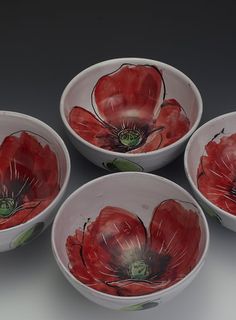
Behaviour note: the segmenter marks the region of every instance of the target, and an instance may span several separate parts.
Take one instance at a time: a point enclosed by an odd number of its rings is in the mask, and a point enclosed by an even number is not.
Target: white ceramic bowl
[[[236,232],[236,197],[235,193],[236,163],[236,132],[235,128],[236,118],[236,112],[226,114],[222,115],[207,122],[196,131],[188,142],[185,153],[185,171],[195,195],[206,212],[213,217],[224,226]],[[201,161],[201,166],[198,170],[198,168]]]
[[[70,158],[66,147],[64,143],[57,133],[46,124],[30,116],[14,112],[6,111],[0,111],[0,252],[9,250],[23,245],[32,240],[42,232],[53,219],[56,205],[58,205],[67,185],[70,173]]]
[[[105,307],[118,310],[141,310],[153,307],[172,298],[188,285],[195,277],[204,263],[209,243],[209,232],[205,217],[200,207],[190,194],[178,185],[164,178],[147,173],[127,172],[112,174],[95,179],[76,190],[63,204],[59,210],[54,221],[52,231],[52,247],[55,258],[63,274],[68,280],[79,292],[92,301]]]
[[[154,60],[137,58],[122,58],[110,60],[96,64],[81,72],[69,82],[62,95],[60,105],[61,116],[70,138],[75,147],[87,158],[95,164],[111,171],[144,171],[149,172],[164,166],[173,160],[183,151],[186,141],[198,126],[202,113],[202,101],[199,91],[191,80],[180,71],[168,65]]]

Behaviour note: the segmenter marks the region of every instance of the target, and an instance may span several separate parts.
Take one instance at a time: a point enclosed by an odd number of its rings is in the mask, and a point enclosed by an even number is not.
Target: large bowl
[[[236,186],[235,182],[236,178],[236,131],[235,127],[236,119],[236,112],[225,114],[211,120],[199,128],[193,135],[189,141],[185,153],[185,172],[196,197],[206,213],[224,226],[236,232]]]
[[[64,143],[57,133],[46,124],[32,117],[23,114],[7,111],[0,111],[0,252],[9,250],[23,245],[32,240],[42,232],[53,219],[56,207],[65,191],[68,181],[70,173],[70,158],[66,147]]]
[[[164,166],[173,160],[183,151],[186,141],[198,126],[202,113],[202,101],[199,91],[191,80],[180,71],[168,65],[154,60],[137,58],[122,58],[107,61],[93,65],[80,73],[72,79],[66,87],[61,97],[60,108],[61,117],[73,144],[83,155],[95,164],[110,171],[152,171]]]
[[[92,301],[105,307],[118,310],[140,310],[153,307],[172,298],[187,286],[195,277],[204,263],[209,243],[209,232],[205,217],[200,207],[190,194],[174,183],[161,177],[146,173],[128,172],[130,173],[116,173],[101,177],[86,184],[75,191],[64,203],[59,210],[53,224],[52,233],[52,245],[55,258],[63,274],[68,280],[79,292]]]

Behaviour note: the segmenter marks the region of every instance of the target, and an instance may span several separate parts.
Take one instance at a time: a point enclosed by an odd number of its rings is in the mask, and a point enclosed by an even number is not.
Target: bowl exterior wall
[[[157,293],[150,295],[140,297],[132,298],[121,298],[118,300],[116,296],[107,296],[95,291],[91,291],[87,286],[82,285],[72,277],[68,275],[65,271],[61,266],[57,259],[55,253],[54,255],[56,260],[63,274],[69,282],[78,292],[91,301],[106,308],[115,310],[120,311],[138,311],[147,309],[160,306],[159,305],[169,301],[183,291],[195,278],[201,269],[205,262],[205,258],[202,262],[191,276],[185,281],[172,288],[164,293]]]
[[[180,155],[183,151],[185,146],[185,142],[172,147],[171,149],[165,150],[158,154],[154,153],[145,153],[138,156],[127,156],[124,154],[122,154],[118,157],[114,155],[104,153],[102,150],[100,151],[92,149],[91,147],[83,143],[77,139],[67,130],[67,133],[71,141],[75,147],[83,156],[96,165],[100,167],[109,171],[138,171],[151,172],[161,168],[165,166],[171,162]],[[127,161],[127,165],[124,164],[122,167],[116,167],[116,161],[121,159]]]

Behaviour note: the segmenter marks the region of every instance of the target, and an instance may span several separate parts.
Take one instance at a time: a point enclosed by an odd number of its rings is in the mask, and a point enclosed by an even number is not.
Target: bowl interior
[[[61,208],[54,223],[53,230],[53,237],[54,249],[59,260],[66,272],[70,270],[77,279],[88,285],[80,273],[83,268],[83,261],[86,265],[86,274],[95,277],[94,272],[99,272],[96,276],[100,278],[102,284],[110,282],[110,287],[104,285],[91,287],[97,290],[115,295],[131,296],[147,294],[167,288],[184,278],[199,262],[206,247],[207,237],[206,223],[199,207],[192,197],[184,190],[166,179],[148,174],[137,173],[107,175],[91,182],[74,192]],[[73,267],[74,260],[78,260]]]
[[[68,160],[65,153],[65,148],[57,134],[49,127],[40,121],[25,115],[12,112],[0,111],[0,134],[1,180],[0,189],[1,193],[0,202],[0,229],[9,228],[27,221],[32,218],[48,206],[58,194],[64,183],[68,174]]]
[[[197,187],[197,172],[200,161],[201,156],[205,154],[205,147],[208,143],[213,140],[218,143],[220,139],[224,136],[229,136],[235,133],[235,129],[236,113],[230,113],[232,114],[227,114],[211,120],[202,126],[194,133],[189,141],[186,151],[186,168],[195,186]],[[224,131],[222,134],[222,129]]]
[[[144,126],[146,122],[151,122],[157,118],[160,111],[163,100],[170,101],[169,109],[173,108],[171,116],[173,120],[176,116],[177,105],[173,105],[175,99],[182,108],[181,116],[176,123],[175,133],[180,129],[177,128],[183,128],[183,124],[182,120],[186,116],[189,121],[186,128],[185,132],[183,131],[178,139],[191,129],[197,121],[199,122],[202,109],[200,94],[191,80],[178,70],[170,66],[163,63],[147,59],[142,59],[129,58],[125,59],[117,59],[104,62],[93,66],[83,71],[71,81],[63,93],[61,101],[62,115],[63,119],[69,130],[73,132],[68,124],[71,110],[76,106],[81,107],[73,116],[73,128],[83,139],[100,147],[98,140],[91,139],[91,135],[86,134],[85,127],[90,122],[94,120],[84,112],[81,108],[90,111],[99,121],[108,123],[117,129],[119,133],[118,139],[122,146],[115,148],[114,145],[106,149],[119,152],[126,152],[127,145],[131,151],[137,142],[137,146],[142,145],[142,138],[138,135],[137,130],[131,130],[130,123],[135,123],[136,129],[140,126]],[[160,126],[164,125],[169,126],[162,118],[167,117],[164,111],[160,121]],[[131,72],[131,74],[128,66],[136,67],[141,66],[142,69]],[[151,138],[145,133],[143,139]],[[147,152],[142,148],[136,152]],[[161,88],[157,88],[159,80]],[[159,71],[162,75],[162,81],[159,73]],[[173,141],[168,141],[169,144],[173,143]],[[100,131],[100,135],[105,132]],[[158,71],[152,71],[156,68]],[[154,80],[155,77],[160,79]]]
[[[234,183],[232,179],[233,169],[235,161],[235,150],[236,142],[235,129],[236,113],[232,113],[223,115],[206,123],[193,134],[186,149],[185,158],[185,165],[187,174],[195,189],[200,193],[200,187],[205,194],[201,193],[201,195],[209,200],[215,205],[228,212],[230,208],[236,212],[235,201],[230,192],[230,186],[234,188]],[[204,181],[202,178],[201,185],[205,182],[207,189],[206,191],[203,186],[199,187],[199,181],[204,175]],[[201,161],[201,156],[207,156],[207,160]],[[200,162],[202,163],[198,173]]]

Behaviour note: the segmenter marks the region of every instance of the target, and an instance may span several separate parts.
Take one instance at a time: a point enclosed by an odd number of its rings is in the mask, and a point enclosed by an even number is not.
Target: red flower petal
[[[104,292],[110,294],[117,295],[117,290],[114,288],[110,287],[104,283],[99,281],[99,280],[93,278],[89,273],[86,266],[85,265],[82,256],[82,251],[83,233],[81,230],[77,230],[75,234],[73,236],[69,236],[67,239],[66,243],[67,253],[69,260],[69,268],[71,273],[79,280],[90,287],[102,292]]]
[[[59,180],[57,159],[54,153],[49,147],[48,145],[43,146],[31,135],[23,131],[19,137],[13,135],[5,138],[0,148],[0,190],[4,196],[21,198],[21,202],[16,212],[7,218],[0,218],[0,229],[5,229],[29,220],[47,207],[57,194],[60,188],[58,180]]]
[[[162,281],[156,282],[142,281],[122,280],[120,281],[115,282],[110,282],[109,285],[116,289],[120,296],[136,296],[148,294],[161,290],[162,290],[168,287],[172,284],[170,281]]]
[[[161,278],[161,280],[174,281],[178,278],[184,277],[196,264],[199,254],[199,246],[201,235],[201,233],[198,214],[193,210],[184,208],[180,203],[174,200],[167,200],[163,202],[155,209],[152,221],[150,225],[151,242],[150,246],[153,250],[162,254],[170,256],[171,259],[166,272]]]
[[[162,143],[162,137],[161,133],[162,129],[161,129],[159,130],[158,130],[149,135],[146,141],[141,147],[132,150],[127,153],[143,153],[152,151],[157,150],[158,150]]]
[[[84,234],[83,255],[84,260],[89,272],[93,277],[102,281],[115,281],[120,279],[120,271],[121,266],[126,264],[127,260],[130,256],[137,249],[140,251],[146,242],[146,230],[139,218],[131,213],[121,208],[112,207],[107,207],[103,208],[96,220],[90,224]]]
[[[77,134],[79,134],[82,138],[98,147],[104,148],[112,151],[112,142],[110,138],[111,133],[108,128],[107,130],[100,121],[90,112],[86,110],[81,107],[74,107],[71,111],[69,115],[69,124]]]
[[[110,287],[106,284],[102,282],[95,282],[95,283],[88,285],[92,288],[101,292],[113,295],[119,295],[116,288]]]
[[[236,190],[235,176],[236,168],[236,156],[235,152],[236,144],[236,134],[226,137],[222,137],[218,143],[215,141],[211,141],[205,146],[206,151],[206,155],[202,156],[200,162],[198,170],[198,187],[201,192],[212,202],[219,207],[235,215],[236,215],[236,196],[233,191]]]
[[[82,282],[87,284],[92,283],[96,282],[95,281],[90,275],[88,272],[81,255],[82,251],[82,244],[83,232],[80,230],[76,230],[76,232],[73,236],[69,236],[67,239],[66,243],[67,253],[69,260],[69,266],[70,270],[74,276]]]
[[[190,124],[189,120],[184,113],[182,108],[178,102],[174,99],[170,99],[164,101],[161,107],[160,112],[156,120],[156,127],[164,127],[163,131],[161,132],[162,136],[162,140],[161,147],[164,147],[169,145],[180,139],[183,136],[189,131]]]
[[[178,201],[172,200],[166,200],[159,205],[155,210],[150,226],[150,239],[148,240],[145,228],[140,219],[124,209],[112,207],[105,207],[95,221],[90,224],[84,232],[78,231],[73,237],[69,237],[67,241],[67,248],[71,271],[77,278],[93,288],[97,290],[115,295],[126,296],[134,296],[147,294],[164,289],[176,283],[188,274],[197,263],[199,256],[199,246],[201,234],[198,215],[195,211],[195,207],[192,204],[186,203],[184,208]],[[150,266],[151,275],[146,280],[134,279],[131,280],[128,271],[131,262],[146,259]],[[155,262],[155,266],[151,265]],[[159,266],[155,267],[159,262]]]
[[[118,125],[122,124],[122,120],[130,118],[136,118],[143,119],[143,121],[150,121],[153,117],[153,113],[159,99],[162,85],[162,79],[158,70],[154,66],[136,65],[129,65],[125,64],[116,71],[100,78],[97,83],[94,92],[94,97],[99,113],[104,120],[113,125]]]

